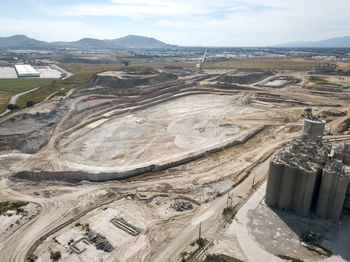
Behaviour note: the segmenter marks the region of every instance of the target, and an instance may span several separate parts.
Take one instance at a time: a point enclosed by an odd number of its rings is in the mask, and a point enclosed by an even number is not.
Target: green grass
[[[12,96],[19,93],[47,84],[51,83],[54,80],[50,79],[33,79],[29,78],[31,79],[0,79],[0,113],[6,110],[8,104],[11,97]]]
[[[0,113],[4,112],[6,109],[9,101],[12,95],[11,93],[5,92],[1,92],[0,90]]]
[[[74,75],[69,78],[64,80],[58,79],[54,81],[50,84],[46,86],[22,96],[17,100],[17,104],[21,110],[22,109],[25,108],[28,101],[32,101],[36,104],[42,101],[50,95],[55,93],[55,95],[64,95],[73,88],[78,88],[82,86],[85,82],[87,80],[94,74],[101,71],[101,69],[97,68],[94,70],[84,70],[74,74]]]
[[[26,79],[21,78],[17,79],[0,79],[0,91],[9,93],[14,94],[20,93],[31,89],[52,82],[52,79],[39,79],[41,78],[35,79],[30,78]]]

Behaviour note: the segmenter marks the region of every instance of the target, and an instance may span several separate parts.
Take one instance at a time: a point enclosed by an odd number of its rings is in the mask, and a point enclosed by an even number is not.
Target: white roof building
[[[39,72],[36,70],[30,65],[15,65],[15,67],[18,77],[40,77],[40,72]]]

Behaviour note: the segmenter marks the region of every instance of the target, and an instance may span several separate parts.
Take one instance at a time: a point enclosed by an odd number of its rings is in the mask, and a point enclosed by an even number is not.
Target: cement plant
[[[175,261],[350,261],[350,115],[350,67],[348,50],[321,49],[323,50],[197,48],[134,49],[82,50],[70,44],[65,50],[46,46],[47,50],[6,49],[0,52],[0,226],[0,261],[150,261],[154,262]]]

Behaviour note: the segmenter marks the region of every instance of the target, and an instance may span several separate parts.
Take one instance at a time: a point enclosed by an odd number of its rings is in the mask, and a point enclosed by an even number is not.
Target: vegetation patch
[[[329,250],[318,244],[312,243],[314,244],[306,243],[306,245],[304,245],[307,249],[313,252],[315,252],[320,255],[323,256],[329,257],[333,255],[333,253]]]
[[[317,76],[310,76],[309,79],[309,81],[315,84],[330,84],[327,80],[321,77]]]
[[[306,247],[309,250],[318,254],[322,256],[330,257],[333,253],[329,250],[320,245],[312,236],[309,231],[306,231],[302,233],[302,234],[299,238],[300,241],[302,246]]]
[[[209,241],[209,240],[204,238],[201,238],[197,239],[191,243],[191,246],[195,246],[196,245],[197,247],[193,252],[189,253],[185,252],[181,253],[181,262],[185,262],[192,261],[198,254],[202,250],[208,245]]]
[[[250,175],[251,171],[249,170],[248,170],[245,175],[241,177],[238,181],[233,184],[232,187],[234,188],[240,184]]]
[[[243,262],[243,261],[226,255],[220,254],[210,254],[212,255],[207,255],[203,262]]]
[[[28,256],[27,259],[28,262],[33,262],[37,260],[39,258],[35,255],[30,255],[32,256]]]
[[[279,255],[281,254],[277,255],[279,258],[292,262],[304,262],[304,261],[297,258],[295,258],[285,255]]]
[[[295,58],[255,58],[253,59],[233,59],[228,61],[212,62],[208,62],[204,63],[204,68],[228,68],[249,69],[270,69],[293,70],[307,70],[318,65],[321,62],[319,61],[309,59]]]
[[[18,79],[0,79],[0,91],[5,92],[7,92],[13,94],[21,93],[22,92],[27,91],[36,87],[51,83],[54,79],[47,79],[39,78],[35,79],[31,78],[26,79],[20,78]]]
[[[127,72],[131,74],[142,75],[150,75],[158,72],[150,66],[134,66],[132,67],[127,67],[121,68],[121,71]]]
[[[61,252],[59,251],[51,251],[50,256],[51,259],[55,261],[59,260],[61,257]]]
[[[54,80],[50,79],[33,79],[29,78],[31,79],[0,79],[0,113],[5,111],[8,105],[10,99],[13,95],[30,90],[34,88],[49,84]]]
[[[89,71],[91,70],[85,71],[85,70],[78,72],[67,79],[58,79],[53,81],[47,85],[40,88],[34,91],[24,95],[20,97],[17,101],[17,105],[21,109],[26,108],[29,104],[36,104],[42,101],[51,95],[62,96],[66,95],[67,92],[72,89],[81,87],[90,77],[96,73],[102,71],[98,67],[93,70]]]
[[[230,223],[232,222],[237,212],[235,211],[234,207],[230,206],[225,208],[224,207],[222,214],[226,221],[228,221]]]
[[[5,213],[9,210],[15,210],[18,212],[24,211],[21,209],[20,208],[28,204],[28,202],[16,201],[18,202],[3,201],[1,202],[0,203],[0,215],[4,214]]]

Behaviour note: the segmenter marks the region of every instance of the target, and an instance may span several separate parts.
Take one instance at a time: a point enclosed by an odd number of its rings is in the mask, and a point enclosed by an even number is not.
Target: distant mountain
[[[105,41],[91,38],[84,38],[82,39],[77,41],[71,42],[55,42],[50,44],[50,47],[54,49],[74,48],[79,49],[105,49],[112,48],[110,49],[116,48],[114,45],[114,47],[107,44]]]
[[[158,40],[154,38],[145,37],[136,35],[129,35],[124,37],[112,40],[104,40],[108,43],[118,46],[122,46],[130,48],[168,48],[172,46]]]
[[[91,38],[84,38],[78,41],[70,42],[52,42],[52,43],[41,41],[36,40],[28,37],[24,35],[14,35],[16,36],[4,37],[0,37],[0,49],[17,49],[21,48],[26,49],[64,49],[68,48],[72,49],[148,49],[171,48],[176,46],[167,44],[156,39],[147,37],[134,35],[130,35],[120,38],[109,40],[102,40]]]
[[[350,36],[346,36],[344,37],[339,37],[333,38],[326,40],[310,42],[296,42],[286,43],[278,45],[278,47],[303,47],[310,48],[308,47],[315,48],[350,48]]]
[[[13,35],[15,36],[5,37],[0,37],[0,48],[6,49],[11,48],[18,49],[22,48],[29,49],[38,49],[47,48],[49,44],[43,41],[39,41],[28,37],[24,35]]]

